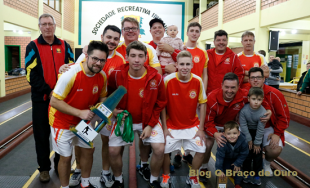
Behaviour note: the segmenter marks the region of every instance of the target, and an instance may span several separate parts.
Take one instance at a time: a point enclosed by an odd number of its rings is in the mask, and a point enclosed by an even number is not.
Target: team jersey
[[[244,71],[248,71],[253,67],[259,67],[263,65],[263,64],[267,65],[267,63],[263,55],[259,54],[255,52],[254,51],[253,55],[245,55],[243,51],[238,54],[237,54],[239,58],[241,63],[244,70]],[[242,87],[240,88],[251,87],[250,83],[243,83]]]
[[[84,70],[82,63],[72,65],[70,69],[66,72],[61,75],[57,83],[53,92],[53,97],[54,97],[65,102],[69,105],[80,110],[87,109],[96,104],[100,98],[107,96],[107,79],[106,74],[102,71],[94,75],[87,75]],[[49,122],[52,127],[56,128],[65,129],[69,129],[70,125],[76,125],[82,120],[78,117],[77,117],[63,113],[52,107],[50,107],[49,112]]]
[[[141,123],[142,121],[142,108],[144,93],[144,89],[146,80],[146,76],[147,71],[146,70],[142,77],[135,77],[131,76],[128,72],[128,86],[127,95],[128,93],[127,109],[128,111],[132,116],[133,123]]]
[[[104,71],[108,78],[115,68],[116,68],[126,63],[122,55],[115,50],[114,50],[111,55],[109,55],[105,64],[102,70]],[[81,62],[84,61],[85,61],[85,55],[83,52],[79,57],[77,61],[76,60],[76,64]]]
[[[171,129],[187,129],[199,125],[199,121],[198,116],[196,113],[197,103],[203,104],[207,102],[207,98],[205,90],[203,84],[202,79],[198,76],[191,73],[191,77],[189,81],[183,81],[178,79],[178,73],[167,75],[164,80],[165,83],[167,100],[168,102],[166,107],[167,109],[167,127]]]
[[[194,66],[193,67],[191,71],[194,74],[200,77],[202,77],[204,67],[205,68],[207,68],[208,62],[208,56],[206,51],[201,48],[197,46],[193,48],[187,47],[187,52],[188,50],[191,54],[193,58],[192,61]]]
[[[152,67],[160,67],[160,64],[158,58],[156,54],[156,50],[151,46],[150,45],[143,42],[142,42],[147,48],[147,60],[145,61],[145,65],[148,65]],[[124,57],[126,56],[126,49],[127,47],[124,41],[120,43],[119,44],[116,50],[118,52]],[[128,63],[127,59],[126,62],[127,63]]]
[[[224,54],[219,54],[215,52],[216,65],[220,65],[219,64]]]

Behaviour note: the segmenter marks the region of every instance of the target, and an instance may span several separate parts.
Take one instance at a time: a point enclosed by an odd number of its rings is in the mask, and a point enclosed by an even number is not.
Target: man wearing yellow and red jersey
[[[204,132],[204,123],[206,112],[206,104],[207,98],[203,83],[201,78],[190,71],[193,67],[192,56],[188,51],[181,51],[177,57],[177,65],[178,71],[177,73],[173,73],[165,77],[166,94],[168,103],[166,108],[162,112],[162,121],[166,140],[164,165],[163,170],[163,179],[161,183],[161,187],[169,187],[170,172],[169,168],[170,160],[169,154],[174,151],[181,151],[181,145],[187,154],[182,158],[191,157],[193,163],[192,166],[192,170],[198,170],[202,162],[206,147],[203,141],[205,135]],[[196,176],[189,175],[187,178],[186,183],[191,185],[191,187],[200,187]],[[196,114],[197,103],[200,103],[200,113],[201,121],[199,121],[197,113]],[[194,159],[193,159],[189,151],[196,152]],[[197,138],[200,134],[202,138]],[[168,116],[165,116],[167,112]]]
[[[158,178],[163,160],[164,144],[164,136],[159,117],[166,104],[165,87],[161,75],[153,68],[144,64],[146,58],[147,50],[144,44],[138,41],[134,41],[128,45],[126,58],[128,59],[129,63],[124,65],[113,71],[109,78],[108,89],[109,94],[115,91],[121,85],[127,89],[127,92],[121,100],[113,112],[114,116],[115,116],[125,110],[132,114],[133,124],[133,131],[138,132],[140,137],[139,145],[141,161],[142,166],[139,172],[145,180],[150,180],[151,188],[154,184],[158,184]],[[124,187],[124,181],[122,175],[122,153],[124,146],[132,144],[126,142],[120,137],[116,136],[115,132],[116,124],[113,127],[109,140],[109,152],[111,161],[110,163],[115,179],[113,187]],[[151,167],[151,173],[147,163],[151,146],[153,152],[150,165]]]
[[[69,188],[69,182],[73,144],[77,146],[81,149],[81,156],[79,157],[81,168],[81,187],[85,188],[87,187],[92,188],[93,186],[89,183],[89,179],[91,170],[94,150],[72,133],[68,128],[72,125],[77,125],[82,120],[90,120],[95,114],[89,110],[89,106],[93,106],[98,102],[103,102],[103,101],[107,95],[107,79],[105,74],[102,70],[108,54],[108,47],[101,42],[96,41],[92,41],[89,45],[86,57],[86,61],[73,65],[70,70],[61,75],[53,92],[50,104],[49,115],[49,122],[51,126],[51,130],[53,145],[53,149],[60,154],[60,160],[58,165],[60,182],[63,188]]]
[[[124,39],[124,41],[119,44],[116,50],[118,52],[124,57],[126,56],[126,49],[129,44],[134,41],[138,41],[139,34],[140,32],[139,23],[135,18],[129,17],[125,17],[127,18],[124,18],[121,25],[122,25],[122,32]],[[147,50],[147,58],[144,65],[148,65],[154,68],[161,74],[162,74],[162,72],[160,64],[157,57],[155,49],[151,46],[147,44],[143,43],[146,46]],[[127,59],[125,63],[128,63]]]
[[[210,78],[208,83],[207,94],[208,94],[215,89],[221,88],[221,84],[224,77],[226,73],[231,72],[235,73],[238,77],[240,84],[238,85],[242,86],[242,82],[244,75],[244,70],[237,55],[229,48],[227,47],[228,41],[228,36],[227,32],[223,30],[220,30],[215,32],[214,38],[214,42],[215,48],[207,50],[208,55],[209,59],[208,66],[208,74],[209,78]]]
[[[107,61],[104,66],[103,70],[106,74],[108,79],[113,70],[124,64],[126,64],[124,59],[122,55],[115,50],[120,40],[121,34],[120,30],[117,26],[111,25],[105,26],[105,28],[101,37],[101,41],[107,45],[109,50],[109,56],[107,57]],[[108,157],[109,157],[108,153],[108,149],[109,135],[110,135],[112,126],[107,124],[101,131],[102,147],[102,169],[100,181],[105,184],[106,187],[111,187],[113,183],[112,176],[109,170],[110,167]],[[73,174],[70,179],[69,186],[76,186],[79,184],[81,177],[80,173],[81,171],[79,162]],[[80,63],[81,61],[85,61],[85,55],[83,52],[75,63]],[[80,154],[79,149],[75,147],[76,160],[78,161]],[[60,71],[61,73],[67,69],[71,67],[63,65]]]
[[[249,82],[248,71],[253,67],[261,67],[264,71],[264,73],[265,77],[269,77],[269,69],[266,61],[263,55],[260,54],[254,51],[255,37],[254,33],[250,32],[251,31],[247,31],[242,34],[241,40],[242,38],[241,42],[243,46],[243,51],[238,54],[240,61],[245,72],[245,74],[241,88],[250,88],[251,86]]]

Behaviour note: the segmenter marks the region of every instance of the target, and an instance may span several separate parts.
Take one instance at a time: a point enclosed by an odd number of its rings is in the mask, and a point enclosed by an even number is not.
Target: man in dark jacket
[[[310,68],[310,61],[309,61],[306,66],[306,68],[307,70],[303,72],[301,77],[300,78],[297,85],[297,91],[301,91],[300,90],[302,87],[304,80],[305,77],[307,73]],[[306,94],[307,93],[310,93],[310,88],[308,84],[305,89]]]
[[[224,124],[224,134],[226,142],[222,148],[218,146],[216,156],[216,162],[215,166],[216,170],[216,175],[218,175],[224,177],[227,171],[226,170],[238,171],[242,172],[241,167],[249,152],[248,145],[245,137],[243,133],[240,133],[238,123],[237,123],[233,121],[230,121]],[[240,185],[243,178],[242,173],[239,173],[242,175],[236,174],[234,177],[235,184],[235,188],[240,188]],[[220,172],[217,170],[219,170],[223,173],[218,173]]]
[[[33,125],[33,130],[36,148],[37,158],[40,174],[39,178],[41,182],[48,182],[50,179],[49,172],[51,164],[49,157],[50,155],[50,142],[49,144],[50,129],[48,115],[48,108],[51,97],[58,78],[58,71],[61,65],[71,63],[74,61],[72,51],[70,45],[64,41],[58,38],[54,35],[56,27],[55,19],[49,14],[44,14],[39,17],[39,27],[42,34],[36,39],[30,42],[26,47],[25,64],[27,75],[26,77],[31,86],[32,111]],[[55,167],[56,171],[59,158],[59,154],[55,154]]]

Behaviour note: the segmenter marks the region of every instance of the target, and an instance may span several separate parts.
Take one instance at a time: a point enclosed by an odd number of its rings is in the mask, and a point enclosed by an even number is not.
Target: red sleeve
[[[172,59],[176,62],[177,62],[177,56],[180,51],[181,50],[175,49],[173,53],[171,55]]]
[[[277,93],[271,92],[271,95],[273,107],[273,115],[274,117],[272,122],[274,126],[274,133],[279,136],[282,137],[284,136],[284,131],[289,127],[290,117],[288,106],[286,101],[282,93],[278,92]]]
[[[239,57],[236,55],[235,54],[234,61],[234,68],[233,72],[238,76],[240,88],[243,82],[244,74],[245,76],[244,70],[240,61]]]
[[[155,105],[154,106],[152,113],[152,115],[148,124],[149,126],[154,127],[158,122],[159,117],[161,112],[165,107],[167,103],[166,96],[165,86],[164,81],[162,78],[162,76],[158,74],[157,76],[160,76],[160,81],[158,87],[158,93]]]
[[[216,110],[217,106],[217,102],[210,102],[210,99],[207,103],[206,117],[205,120],[205,128],[204,126],[205,131],[208,135],[213,137],[214,133],[218,132],[215,126],[216,126],[214,122],[216,115],[217,115]]]

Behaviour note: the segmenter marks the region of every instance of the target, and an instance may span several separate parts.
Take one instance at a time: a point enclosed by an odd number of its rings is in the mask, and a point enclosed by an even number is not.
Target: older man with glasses
[[[50,179],[49,171],[51,168],[51,162],[49,158],[50,154],[50,142],[49,144],[50,129],[48,115],[48,110],[50,99],[51,97],[58,78],[58,71],[61,65],[71,63],[73,63],[74,59],[70,45],[63,40],[59,39],[55,36],[56,23],[54,17],[49,14],[42,14],[39,18],[39,28],[42,34],[36,39],[30,42],[26,47],[25,64],[27,75],[27,81],[31,84],[31,89],[33,128],[37,156],[37,160],[39,167],[40,174],[39,178],[41,182],[48,182]],[[56,152],[54,160],[56,173],[57,173],[57,167],[59,159],[59,156]]]

